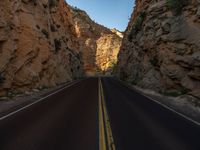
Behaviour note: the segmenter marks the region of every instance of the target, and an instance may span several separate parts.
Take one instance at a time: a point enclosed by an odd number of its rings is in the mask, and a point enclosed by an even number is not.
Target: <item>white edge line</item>
[[[55,92],[48,95],[44,97],[39,99],[39,100],[36,101],[21,108],[6,115],[0,118],[0,122],[1,121],[19,112],[35,104],[40,102],[49,97],[55,94],[60,92],[61,91],[74,85],[80,82],[81,81],[82,81],[81,79],[80,81],[76,81],[76,82],[69,84],[71,85],[66,85],[66,86],[56,91]]]
[[[199,126],[200,126],[200,123],[194,120],[179,112],[178,112],[175,110],[164,104],[163,104],[160,102],[152,98],[151,97],[144,94],[143,93],[136,90],[128,85],[127,85],[124,83],[122,82],[124,81],[121,81],[124,85],[130,89],[133,90],[139,94],[142,95],[147,98],[158,104],[167,109],[184,118],[189,121],[190,121],[195,124]]]
[[[144,96],[151,100],[164,107],[169,110],[170,110],[175,113],[179,115],[187,120],[192,122],[197,125],[200,126],[200,123],[194,120],[179,112],[178,112],[175,110],[166,105],[165,105],[160,102],[159,102],[156,100],[146,95],[142,94]]]

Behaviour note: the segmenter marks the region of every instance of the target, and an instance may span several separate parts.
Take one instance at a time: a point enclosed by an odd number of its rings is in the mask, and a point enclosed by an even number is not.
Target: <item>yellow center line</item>
[[[100,92],[99,97],[99,127],[100,125],[99,132],[100,132],[99,135],[100,136],[99,139],[100,139],[99,144],[99,150],[116,150],[113,137],[112,132],[112,131],[109,118],[106,107],[104,95],[102,83],[100,77],[99,80],[99,94]]]
[[[100,82],[100,78],[99,81],[99,150],[106,150],[106,144],[105,133],[104,124],[103,115],[102,104],[101,95],[102,97],[101,93]]]

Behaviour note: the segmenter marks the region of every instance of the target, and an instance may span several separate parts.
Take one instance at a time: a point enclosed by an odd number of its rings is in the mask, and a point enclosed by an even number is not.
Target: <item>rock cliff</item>
[[[76,34],[78,39],[78,48],[83,60],[84,66],[84,70],[85,70],[87,74],[92,75],[103,72],[106,73],[111,73],[112,69],[115,64],[117,60],[117,56],[120,48],[123,35],[118,31],[115,29],[111,30],[103,26],[96,23],[92,20],[90,18],[85,12],[77,8],[72,8],[73,19],[75,27]]]
[[[85,69],[90,68],[96,71],[98,67],[102,70],[109,68],[106,66],[112,59],[116,60],[119,49],[121,38],[108,29],[93,22],[86,13],[70,6],[63,0],[5,0],[0,2],[0,84],[0,95],[11,94],[32,90],[37,88],[40,89],[47,87],[51,87],[80,77],[84,75]],[[111,56],[111,60],[106,59]],[[116,42],[115,46],[111,45]]]
[[[145,88],[153,89],[164,94],[171,95],[179,95],[189,93],[200,97],[200,24],[200,1],[198,0],[136,0],[136,4],[128,26],[126,30],[119,55],[118,68],[118,74],[120,78],[138,86]]]
[[[1,94],[26,91],[35,88],[42,88],[57,85],[71,80],[82,75],[82,64],[79,58],[79,54],[74,50],[70,49],[70,45],[75,37],[73,35],[75,30],[71,26],[70,21],[68,16],[70,9],[65,3],[64,1],[44,0],[14,0],[12,1],[6,0],[0,2],[0,12],[1,10],[0,19],[0,76],[1,86],[0,90]]]

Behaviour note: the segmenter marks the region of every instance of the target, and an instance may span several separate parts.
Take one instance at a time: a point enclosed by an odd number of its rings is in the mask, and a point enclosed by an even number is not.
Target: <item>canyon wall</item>
[[[83,60],[84,65],[84,69],[88,75],[93,75],[101,73],[106,73],[111,74],[113,69],[112,69],[115,65],[117,61],[117,56],[121,45],[123,34],[118,31],[115,29],[111,30],[103,26],[96,23],[92,20],[90,18],[85,12],[77,8],[72,8],[73,19],[75,27],[75,28],[79,42],[77,43]]]
[[[0,93],[5,94],[9,92],[21,92],[36,88],[41,88],[55,86],[64,82],[70,81],[83,75],[82,63],[79,58],[79,53],[74,49],[70,49],[70,45],[73,45],[75,38],[75,31],[70,20],[70,8],[66,5],[64,1],[44,0],[12,0],[14,1],[5,0],[0,2],[0,78]]]
[[[19,93],[26,91],[37,89],[42,89],[46,87],[52,87],[72,80],[81,77],[85,74],[85,69],[90,68],[96,71],[99,67],[101,71],[108,68],[106,65],[111,60],[106,60],[111,58],[116,60],[121,38],[108,29],[93,22],[84,11],[70,7],[64,0],[5,0],[0,2],[0,84],[0,95]],[[116,42],[116,47],[112,48],[112,44]]]
[[[117,71],[120,78],[140,87],[145,88],[152,89],[158,92],[169,95],[181,95],[187,93],[200,97],[200,1],[198,0],[136,0],[136,4],[128,26],[126,30],[119,55],[118,66]]]

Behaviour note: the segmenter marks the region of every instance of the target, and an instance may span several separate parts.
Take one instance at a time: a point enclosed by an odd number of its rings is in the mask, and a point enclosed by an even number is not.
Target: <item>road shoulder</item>
[[[185,95],[177,97],[171,97],[165,96],[148,89],[143,89],[136,86],[131,85],[123,81],[119,80],[118,80],[120,83],[124,85],[130,89],[135,91],[149,98],[164,106],[169,107],[169,109],[171,109],[177,112],[178,113],[182,114],[187,117],[195,121],[200,123],[200,106],[196,102],[200,103],[200,100],[198,101],[199,100],[189,95]]]
[[[40,91],[40,90],[35,91],[26,93],[21,95],[19,95],[15,97],[10,99],[6,98],[7,99],[1,99],[0,97],[0,118],[8,114],[24,107],[39,100],[40,99],[49,95],[50,94],[55,92],[67,86],[74,85],[72,84],[82,80],[76,80],[71,82],[70,82],[59,85],[55,87],[44,89]]]

